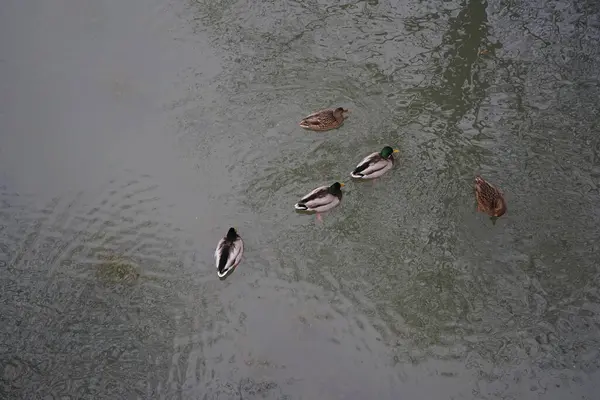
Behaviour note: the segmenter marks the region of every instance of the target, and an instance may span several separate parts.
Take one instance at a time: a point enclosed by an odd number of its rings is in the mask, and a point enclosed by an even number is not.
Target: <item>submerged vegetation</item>
[[[99,279],[107,283],[133,283],[140,277],[139,267],[136,263],[121,255],[111,253],[102,257],[102,262],[97,266],[96,275]]]

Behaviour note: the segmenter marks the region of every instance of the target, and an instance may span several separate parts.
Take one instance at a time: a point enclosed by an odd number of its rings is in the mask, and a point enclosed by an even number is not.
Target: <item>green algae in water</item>
[[[132,261],[122,256],[112,254],[103,257],[102,262],[97,266],[96,276],[101,280],[108,283],[132,283],[138,279],[140,275],[138,265]]]

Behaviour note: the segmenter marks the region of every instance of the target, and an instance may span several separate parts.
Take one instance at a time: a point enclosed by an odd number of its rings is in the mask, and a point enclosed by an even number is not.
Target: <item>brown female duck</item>
[[[477,210],[486,213],[492,217],[501,217],[507,210],[506,202],[501,191],[497,188],[486,181],[480,176],[475,176],[475,186],[477,205]]]
[[[303,128],[318,131],[325,131],[337,128],[343,124],[345,117],[344,113],[348,113],[348,110],[341,107],[333,109],[326,109],[318,111],[304,118],[299,124]]]

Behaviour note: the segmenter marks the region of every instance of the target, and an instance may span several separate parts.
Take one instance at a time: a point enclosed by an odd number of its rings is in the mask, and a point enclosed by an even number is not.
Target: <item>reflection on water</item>
[[[0,398],[381,398],[474,399],[593,398],[598,375],[600,276],[598,269],[600,157],[598,130],[600,8],[589,2],[392,2],[365,1],[338,3],[290,1],[250,3],[241,1],[137,2],[68,6],[50,0],[35,10],[23,2],[0,5],[0,88],[11,95],[0,98],[0,311]],[[342,205],[326,215],[322,226],[292,210],[296,199],[317,185],[346,180],[357,161],[386,144],[402,149],[396,168],[376,183],[347,184]],[[214,272],[213,249],[228,226],[235,226],[245,239],[245,258],[231,278],[221,283]],[[473,177],[479,172],[506,192],[510,211],[494,225],[474,208]],[[312,111],[332,105],[352,110],[342,129],[324,133],[302,131],[297,122]]]

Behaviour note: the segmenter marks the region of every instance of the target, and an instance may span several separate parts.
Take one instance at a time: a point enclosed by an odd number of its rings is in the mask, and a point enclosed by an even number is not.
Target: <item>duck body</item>
[[[317,131],[326,131],[340,127],[346,118],[344,114],[349,111],[341,107],[334,108],[321,110],[309,115],[302,120],[299,124],[302,128]]]
[[[357,179],[373,179],[381,176],[394,167],[394,156],[392,154],[399,151],[386,146],[379,152],[375,152],[365,157],[356,167],[351,173],[351,177]]]
[[[215,258],[217,271],[219,278],[223,278],[229,274],[241,261],[244,249],[243,241],[234,228],[230,228],[226,236],[219,241],[214,254]]]
[[[341,189],[344,185],[338,182],[337,182],[329,186],[322,186],[315,189],[300,199],[300,201],[294,205],[296,210],[303,211],[311,211],[319,213],[328,211],[340,204],[343,195]]]
[[[507,210],[506,202],[502,192],[497,188],[489,183],[480,176],[475,176],[475,187],[477,206],[477,210],[485,213],[493,217],[501,217]]]

